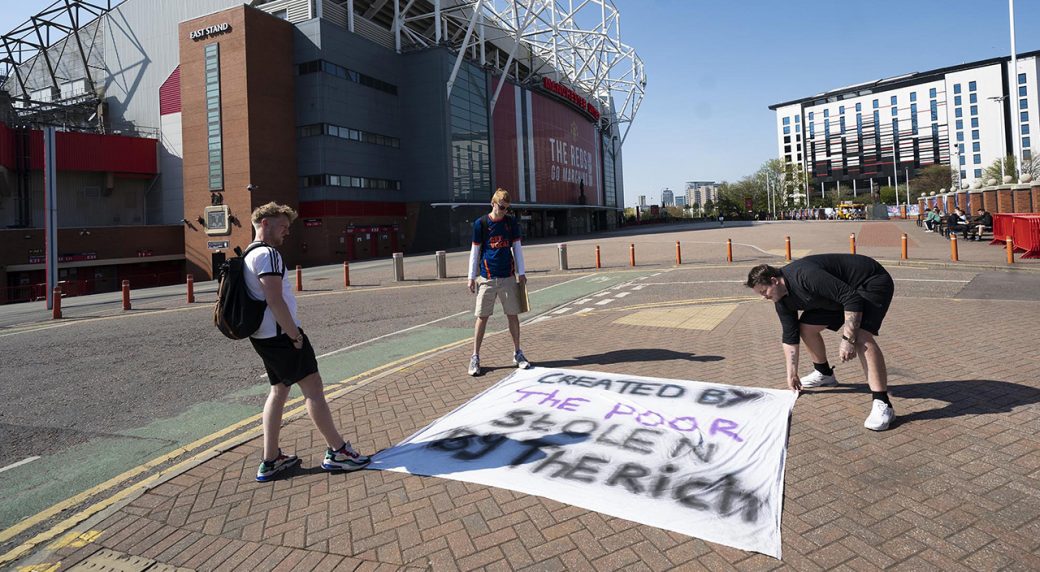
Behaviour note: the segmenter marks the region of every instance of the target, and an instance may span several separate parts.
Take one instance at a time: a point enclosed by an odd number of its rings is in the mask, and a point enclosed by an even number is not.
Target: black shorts
[[[885,273],[876,275],[863,284],[857,291],[865,301],[860,328],[877,336],[894,294],[894,284],[890,275]],[[845,320],[844,311],[820,310],[806,310],[799,318],[799,322],[812,325],[822,325],[833,331],[838,331],[844,324]]]
[[[266,369],[271,385],[282,384],[289,386],[318,371],[318,366],[314,350],[308,338],[305,333],[302,349],[297,349],[293,346],[292,339],[285,333],[271,338],[250,338],[253,348],[262,359]]]

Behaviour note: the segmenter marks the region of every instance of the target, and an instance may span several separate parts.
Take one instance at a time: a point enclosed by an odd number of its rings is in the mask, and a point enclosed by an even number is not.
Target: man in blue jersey
[[[519,368],[526,369],[531,367],[520,347],[520,326],[519,321],[520,305],[518,284],[526,284],[519,223],[516,218],[507,214],[510,206],[509,191],[498,188],[492,197],[490,214],[478,218],[473,225],[473,234],[468,277],[468,287],[471,293],[477,293],[475,314],[476,318],[474,334],[473,353],[467,370],[470,375],[475,376],[481,373],[479,353],[489,317],[493,314],[495,300],[500,298],[503,311],[506,315],[514,347],[513,363]]]

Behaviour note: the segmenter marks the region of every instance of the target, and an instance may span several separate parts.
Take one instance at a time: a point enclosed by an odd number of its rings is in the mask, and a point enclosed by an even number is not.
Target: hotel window
[[[970,108],[970,113],[973,117],[974,116],[978,115],[978,106],[976,105],[971,105]]]
[[[1019,100],[1019,104],[1020,110],[1023,110],[1028,108],[1027,103],[1027,98],[1023,98]]]
[[[971,135],[973,140],[978,140],[979,138],[979,130],[972,130]]]
[[[897,96],[892,95],[890,99],[890,104],[893,106],[897,105]]]
[[[963,132],[960,132],[960,131],[956,133],[956,140],[959,142],[963,142],[964,140],[964,136]]]
[[[978,142],[973,142],[972,148],[974,153],[976,153],[980,152],[980,143]]]
[[[954,94],[960,94],[961,92],[961,84],[957,83],[959,84],[954,84]]]
[[[966,164],[966,157],[963,155],[959,155],[960,166],[961,164],[962,166]]]
[[[972,119],[971,117],[971,126],[973,129],[979,127],[979,122],[977,117],[973,117]]]
[[[955,109],[955,117],[960,118],[963,116],[962,108],[959,108],[959,107]]]
[[[861,112],[862,108],[862,104],[858,102],[855,106],[855,110],[858,112]]]
[[[1023,149],[1022,153],[1023,155],[1023,159],[1026,160],[1031,160],[1031,151],[1028,149]]]
[[[938,115],[937,102],[933,99],[930,103],[931,120],[934,122],[938,120]]]
[[[1022,147],[1025,148],[1031,147],[1030,142],[1030,137],[1023,137],[1022,140]]]
[[[957,119],[955,123],[956,129],[959,130],[963,129],[963,120],[961,119]]]
[[[1030,133],[1028,124],[1022,124],[1021,129],[1021,134],[1024,135],[1029,135]]]
[[[910,101],[912,102],[916,102],[917,100],[917,96],[916,92],[911,92],[910,95]]]
[[[1018,74],[1018,83],[1021,84],[1025,84],[1026,82],[1026,75],[1025,73],[1022,73]]]
[[[784,117],[783,120],[783,125],[789,125],[790,123],[790,117]]]
[[[829,109],[824,109],[824,116],[825,118],[829,117]]]
[[[969,92],[973,92],[976,91],[976,81],[971,81],[968,86]]]
[[[1027,87],[1023,85],[1019,87],[1019,96],[1022,97],[1026,97],[1027,95]]]
[[[958,151],[958,153],[963,155],[965,152],[965,145],[963,144],[959,144],[957,145]]]
[[[794,116],[794,121],[796,125],[800,123],[800,115],[798,116]]]
[[[844,116],[842,116],[839,121],[840,127],[840,134],[845,135],[846,125]]]
[[[918,129],[917,104],[912,102],[911,107],[911,112],[912,132],[913,136],[918,134]]]
[[[845,112],[845,107],[843,106],[839,106],[839,114],[844,114]]]
[[[790,126],[785,125],[783,128],[783,133],[786,135],[790,134],[791,130]]]
[[[954,99],[954,103],[957,107],[958,106],[962,105],[962,98],[960,95],[956,95]]]
[[[1025,122],[1029,121],[1029,118],[1028,111],[1024,111],[1020,112],[1020,120],[1021,122]]]
[[[892,107],[891,108],[891,114],[893,117],[897,116],[898,110],[898,108],[894,106]]]
[[[872,102],[872,107],[875,109],[879,108],[879,101],[878,99],[874,99]]]
[[[973,154],[973,163],[977,165],[982,163],[981,162],[981,154]]]
[[[982,176],[982,170],[980,169],[975,169],[974,172],[974,177],[977,178],[981,178]],[[962,179],[967,177],[964,177],[964,173],[962,170]]]
[[[969,103],[973,104],[977,103],[977,95],[976,93],[972,93],[970,94],[969,95]]]

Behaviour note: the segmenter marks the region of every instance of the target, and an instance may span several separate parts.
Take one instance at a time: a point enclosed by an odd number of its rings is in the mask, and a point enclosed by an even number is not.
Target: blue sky
[[[1010,54],[1008,3],[1003,0],[875,0],[870,3],[842,0],[614,0],[621,15],[622,40],[636,49],[647,67],[648,91],[624,145],[625,204],[633,205],[641,194],[656,202],[665,186],[680,192],[687,180],[736,180],[755,171],[765,161],[776,156],[774,116],[767,106],[851,84]],[[1016,1],[1017,48],[1020,53],[1040,49],[1040,0]],[[0,16],[0,29],[4,34],[52,2],[48,0],[6,1]]]

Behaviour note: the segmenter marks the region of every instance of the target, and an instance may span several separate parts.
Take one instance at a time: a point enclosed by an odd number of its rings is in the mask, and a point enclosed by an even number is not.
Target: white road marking
[[[646,286],[642,284],[633,287],[633,290],[637,291],[642,289]]]
[[[30,463],[41,458],[40,456],[33,456],[9,465],[0,469],[0,473],[17,467],[23,465]]]
[[[592,295],[592,297],[601,297],[610,294],[610,291],[604,291]]]
[[[584,298],[573,303],[576,304],[583,304],[587,303],[591,301],[591,298]]]
[[[971,281],[969,280],[942,279],[914,279],[898,278],[894,278],[893,281],[900,281],[923,282],[938,282],[961,283],[967,283]]]
[[[619,292],[621,293],[617,293],[615,297],[620,299],[621,298],[628,296],[630,293],[631,292]]]
[[[555,315],[566,313],[566,312],[571,311],[571,307],[565,307],[551,312]]]
[[[613,299],[604,299],[597,302],[596,305],[602,306],[603,305],[608,304],[614,301]]]
[[[576,314],[581,314],[585,313],[590,312],[594,309],[593,308],[587,307],[585,308],[583,308],[577,311]]]

